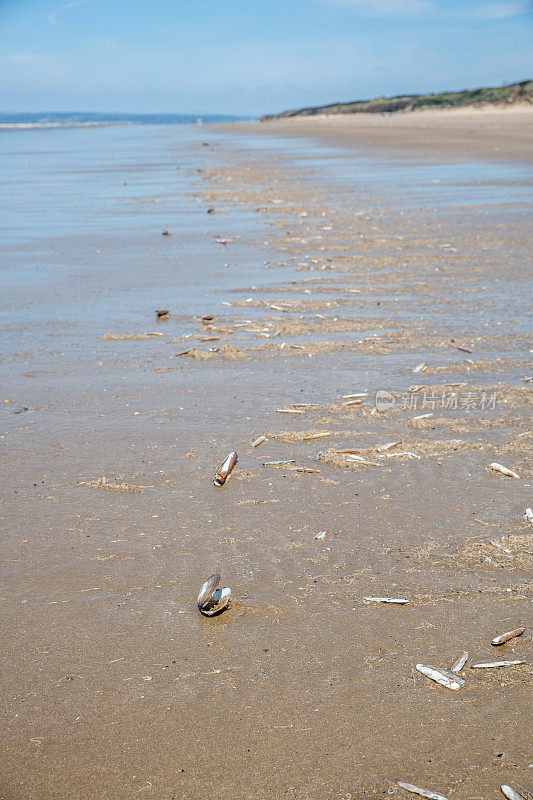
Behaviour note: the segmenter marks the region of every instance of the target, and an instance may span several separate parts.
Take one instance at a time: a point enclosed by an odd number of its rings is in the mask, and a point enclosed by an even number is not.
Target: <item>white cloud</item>
[[[494,20],[503,19],[527,13],[532,10],[532,3],[528,0],[494,0],[477,7],[474,11],[474,16],[487,20]]]
[[[322,4],[342,6],[356,8],[368,16],[375,16],[379,17],[392,16],[411,16],[420,14],[424,14],[433,9],[433,4],[432,0],[322,0]]]
[[[57,20],[57,16],[63,12],[78,6],[85,5],[90,0],[75,0],[72,2],[70,2],[47,14],[47,18],[50,24],[55,24]]]

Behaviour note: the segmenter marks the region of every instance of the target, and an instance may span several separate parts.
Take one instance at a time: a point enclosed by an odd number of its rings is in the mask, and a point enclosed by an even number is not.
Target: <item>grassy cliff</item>
[[[421,109],[442,108],[454,108],[492,104],[511,104],[517,102],[533,102],[533,80],[527,80],[521,82],[499,87],[490,87],[454,92],[448,92],[433,94],[396,96],[392,97],[382,97],[369,100],[332,104],[286,111],[261,117],[261,121],[300,116],[367,113],[392,113],[400,111],[412,111]]]

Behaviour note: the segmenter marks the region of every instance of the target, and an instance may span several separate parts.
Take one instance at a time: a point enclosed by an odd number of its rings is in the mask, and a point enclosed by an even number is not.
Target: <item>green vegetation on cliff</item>
[[[392,113],[400,111],[412,111],[421,109],[442,108],[456,108],[468,106],[479,106],[487,104],[512,104],[518,102],[533,102],[533,80],[527,80],[500,87],[490,87],[454,92],[448,92],[433,94],[381,97],[370,100],[341,103],[285,111],[277,114],[261,116],[261,121],[301,116],[366,113]]]

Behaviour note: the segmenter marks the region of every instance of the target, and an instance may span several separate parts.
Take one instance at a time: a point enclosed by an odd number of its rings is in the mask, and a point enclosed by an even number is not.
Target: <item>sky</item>
[[[293,108],[388,95],[469,88],[508,83],[533,77],[533,0],[67,0],[0,0],[0,112],[76,111],[258,115]]]

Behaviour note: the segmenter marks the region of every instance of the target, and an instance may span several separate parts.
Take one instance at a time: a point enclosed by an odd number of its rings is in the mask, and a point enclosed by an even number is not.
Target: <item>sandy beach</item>
[[[533,504],[531,454],[531,332],[527,296],[531,273],[531,111],[521,109],[251,123],[208,127],[140,126],[0,134],[4,197],[1,313],[1,633],[2,637],[0,795],[8,800],[201,800],[213,796],[244,800],[353,800],[412,797],[395,783],[404,780],[454,800],[494,800],[502,783],[532,789],[530,739],[532,526],[523,513]],[[201,583],[217,570],[233,592],[230,607],[216,618],[203,617],[195,605]],[[436,684],[416,670],[417,663],[449,670],[463,651],[469,652],[457,692]],[[213,486],[214,471],[232,449],[240,459],[224,487]],[[490,640],[520,626],[526,633],[497,647]],[[511,666],[471,669],[475,663],[515,661]],[[366,601],[368,597],[407,599],[402,605]],[[519,477],[508,477],[489,465],[501,464]]]

